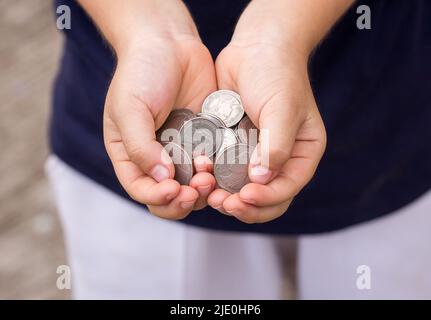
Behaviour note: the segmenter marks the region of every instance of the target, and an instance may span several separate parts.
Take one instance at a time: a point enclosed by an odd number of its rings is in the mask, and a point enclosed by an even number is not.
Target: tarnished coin
[[[252,152],[252,148],[247,144],[238,143],[240,144],[235,144],[228,147],[217,155],[214,165],[214,174],[219,187],[231,193],[238,193],[244,185],[250,182],[248,175],[248,166]]]
[[[230,90],[219,90],[209,95],[205,100],[202,107],[202,112],[205,113],[213,114],[222,119],[227,127],[232,127],[238,123],[244,115],[244,111],[240,97],[237,93]]]
[[[216,115],[211,113],[198,113],[197,116],[200,117],[205,118],[211,121],[217,125],[219,127],[226,127],[226,125],[223,120]]]
[[[248,116],[245,116],[239,123],[236,131],[240,142],[248,144],[254,147],[257,145],[259,136],[259,131]]]
[[[180,137],[183,146],[189,154],[191,154],[193,158],[203,155],[210,157],[214,155],[219,150],[223,140],[223,138],[220,133],[216,124],[205,118],[197,117],[187,121],[180,130]]]
[[[189,185],[193,175],[193,165],[192,160],[187,152],[179,145],[175,143],[171,142],[165,143],[167,142],[161,142],[161,143],[169,155],[172,160],[174,164],[175,170],[175,175],[174,179],[182,185]]]
[[[162,127],[157,131],[156,136],[157,141],[162,142],[173,142],[179,144],[179,132],[184,123],[191,119],[195,117],[193,111],[186,109],[174,109],[169,115]]]
[[[220,152],[226,148],[239,142],[238,138],[234,130],[233,129],[220,127],[219,130],[221,130],[223,133],[223,141],[219,151]]]

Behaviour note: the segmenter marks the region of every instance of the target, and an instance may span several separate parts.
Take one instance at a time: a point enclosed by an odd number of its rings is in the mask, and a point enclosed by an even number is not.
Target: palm
[[[160,125],[166,118],[172,108],[182,108],[187,107],[197,111],[202,98],[216,87],[216,83],[213,62],[206,48],[200,41],[190,40],[180,43],[162,40],[164,41],[154,41],[141,47],[126,60],[118,65],[117,71],[113,81],[114,84],[117,78],[121,78],[121,84],[127,83],[128,86],[123,94],[132,96],[145,102],[155,116],[156,127]]]

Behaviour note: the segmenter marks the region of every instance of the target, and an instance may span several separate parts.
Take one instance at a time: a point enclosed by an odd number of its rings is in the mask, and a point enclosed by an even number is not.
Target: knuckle
[[[143,204],[145,204],[145,202],[142,196],[139,195],[131,192],[127,192],[130,198],[136,202]]]
[[[280,147],[282,146],[275,146],[269,150],[269,162],[272,163],[278,164],[279,163],[283,163],[288,159],[290,155],[290,151],[285,148]]]
[[[123,186],[126,191],[131,198],[135,201],[141,204],[149,205],[151,204],[155,204],[155,203],[151,201],[151,197],[148,196],[148,188],[140,186],[141,185],[136,184],[136,181],[135,181],[126,186]],[[156,200],[158,199],[153,199]]]
[[[133,101],[131,105],[133,106],[137,112],[145,113],[149,113],[156,122],[160,122],[162,119],[167,117],[168,110],[165,110],[165,108],[160,108],[158,103],[154,103],[155,98],[150,96],[147,92],[135,91],[131,91],[130,95]]]
[[[131,160],[136,163],[141,163],[145,157],[145,152],[143,147],[137,145],[133,145],[128,147],[128,154]]]

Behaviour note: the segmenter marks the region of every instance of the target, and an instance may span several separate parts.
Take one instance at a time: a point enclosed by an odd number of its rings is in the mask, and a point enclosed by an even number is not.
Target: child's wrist
[[[81,4],[91,16],[117,55],[130,51],[139,46],[145,41],[150,41],[153,39],[180,40],[186,38],[199,38],[198,32],[189,11],[181,0],[131,0],[124,4],[116,0],[79,0]]]

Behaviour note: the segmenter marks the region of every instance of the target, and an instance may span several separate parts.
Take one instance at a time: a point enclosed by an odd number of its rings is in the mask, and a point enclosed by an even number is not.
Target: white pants
[[[282,256],[281,244],[288,238],[254,234],[212,231],[154,217],[143,209],[121,198],[72,169],[52,155],[47,162],[47,171],[53,187],[63,227],[71,272],[74,298],[83,299],[277,299],[283,298],[283,282],[286,258]],[[319,298],[364,299],[395,298],[431,298],[431,191],[411,205],[389,216],[342,231],[314,236],[303,236],[298,238],[298,258],[297,275],[298,297],[304,299]]]

